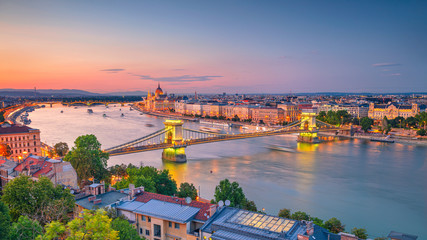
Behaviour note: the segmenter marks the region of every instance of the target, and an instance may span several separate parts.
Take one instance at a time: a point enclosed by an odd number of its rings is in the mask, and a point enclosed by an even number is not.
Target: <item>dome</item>
[[[158,87],[155,92],[156,95],[163,95],[163,92],[161,88],[160,89],[160,84],[158,84]]]

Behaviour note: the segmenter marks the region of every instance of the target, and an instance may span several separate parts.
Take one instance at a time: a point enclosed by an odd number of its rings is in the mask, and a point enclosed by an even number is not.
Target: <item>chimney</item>
[[[100,204],[102,201],[102,199],[96,199],[92,202],[95,204]]]
[[[96,196],[92,196],[88,198],[89,202],[91,202],[95,200],[96,198]]]

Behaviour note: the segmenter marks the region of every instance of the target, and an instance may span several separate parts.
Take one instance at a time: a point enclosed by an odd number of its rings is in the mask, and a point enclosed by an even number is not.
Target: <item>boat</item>
[[[104,112],[103,117],[107,117],[107,116]]]
[[[122,112],[121,117],[124,117],[124,114]]]
[[[88,109],[87,112],[89,113],[93,113],[93,110],[92,109]]]
[[[297,153],[298,151],[294,149],[291,148],[278,145],[270,145],[266,148],[270,148],[268,149],[272,150],[286,152]]]
[[[213,128],[201,126],[199,129],[199,130],[207,132],[216,133],[221,133],[222,130],[217,128]]]
[[[131,107],[128,109],[131,111],[133,111],[133,108]]]
[[[63,113],[63,111],[62,109],[60,113]]]
[[[154,125],[149,123],[144,125],[147,127],[154,127]]]
[[[140,113],[140,115],[143,115],[143,113]]]
[[[393,143],[394,143],[394,140],[392,140],[391,141],[390,136],[386,136],[388,137],[380,138],[371,138],[370,141],[377,142]]]

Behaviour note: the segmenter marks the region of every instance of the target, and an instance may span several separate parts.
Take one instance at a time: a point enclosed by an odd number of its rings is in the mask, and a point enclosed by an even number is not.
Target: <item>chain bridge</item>
[[[288,125],[271,130],[248,133],[231,134],[227,134],[184,128],[182,120],[166,120],[164,123],[166,127],[148,135],[128,142],[123,144],[103,150],[113,156],[148,151],[163,149],[162,158],[166,160],[178,162],[186,162],[185,148],[191,145],[211,143],[213,142],[226,141],[241,139],[279,135],[295,133],[299,133],[298,141],[303,142],[316,143],[320,142],[316,134],[321,131],[351,130],[347,128],[342,128],[316,120],[316,113],[303,113],[301,119]]]

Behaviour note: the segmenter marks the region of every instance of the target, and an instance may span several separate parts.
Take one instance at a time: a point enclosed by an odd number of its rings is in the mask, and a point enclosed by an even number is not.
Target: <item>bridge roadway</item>
[[[214,137],[210,137],[195,139],[188,139],[184,140],[182,144],[177,145],[165,143],[161,143],[141,146],[133,147],[128,147],[114,150],[110,151],[106,151],[112,156],[122,155],[127,154],[141,152],[157,150],[174,147],[174,148],[185,147],[192,145],[209,143],[234,140],[250,138],[270,136],[297,133],[307,132],[307,130],[283,130],[281,131],[270,131],[250,133],[236,134],[228,134],[218,135]],[[342,128],[331,128],[323,129],[321,127],[318,131],[328,131],[347,130]]]

